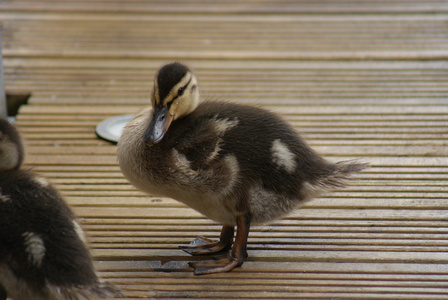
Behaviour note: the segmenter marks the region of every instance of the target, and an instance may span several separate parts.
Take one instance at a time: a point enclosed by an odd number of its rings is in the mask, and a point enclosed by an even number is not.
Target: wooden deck
[[[448,1],[391,0],[353,1],[348,0],[298,1],[251,0],[243,1],[148,1],[88,0],[66,1],[4,0],[0,6],[6,88],[8,92],[32,92],[29,104],[20,109],[17,124],[28,145],[26,164],[47,177],[59,188],[79,217],[86,232],[101,275],[121,287],[128,298],[270,299],[448,299]],[[186,264],[194,259],[177,248],[199,235],[216,238],[221,228],[194,211],[172,200],[147,197],[129,185],[120,172],[115,155],[116,147],[95,137],[94,128],[102,119],[121,114],[134,113],[147,104],[154,72],[160,65],[173,60],[183,60],[197,72],[203,96],[260,104],[285,116],[320,153],[332,160],[360,158],[373,166],[358,176],[348,188],[311,202],[288,217],[273,224],[253,228],[249,238],[249,259],[243,266],[227,274],[195,277]]]

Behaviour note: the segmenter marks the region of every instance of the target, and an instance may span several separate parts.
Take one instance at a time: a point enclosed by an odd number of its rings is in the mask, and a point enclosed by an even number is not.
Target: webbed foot
[[[178,247],[188,253],[192,255],[205,255],[212,254],[227,250],[231,248],[233,241],[234,227],[225,225],[222,229],[219,241],[215,241],[204,237],[198,237],[189,244],[191,245],[183,246]]]
[[[232,270],[237,267],[242,266],[244,259],[236,258],[230,257],[232,258],[226,258],[215,260],[211,260],[195,262],[190,262],[189,265],[194,268],[194,275],[204,275],[208,274],[228,272]]]
[[[194,275],[204,275],[208,274],[228,272],[242,265],[247,255],[247,241],[250,228],[250,215],[243,215],[238,217],[237,218],[237,232],[234,245],[233,245],[230,258],[226,258],[213,260],[194,262],[190,262],[189,265],[194,268]],[[182,249],[191,254],[196,255],[215,253],[231,246],[231,242],[233,239],[233,227],[228,226],[224,226],[221,233],[220,242],[212,242],[208,239],[205,239],[205,245],[196,245],[189,249],[187,250],[196,249],[192,252]]]

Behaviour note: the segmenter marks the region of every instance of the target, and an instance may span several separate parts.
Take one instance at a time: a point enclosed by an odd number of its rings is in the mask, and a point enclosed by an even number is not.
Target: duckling
[[[170,197],[187,205],[207,217],[223,225],[219,241],[202,238],[182,249],[192,255],[205,255],[231,249],[231,256],[227,259],[190,263],[196,275],[226,272],[242,265],[247,255],[247,242],[250,225],[268,223],[283,217],[304,203],[330,189],[343,187],[350,174],[363,170],[368,164],[352,162],[330,163],[313,151],[291,126],[279,116],[259,107],[228,102],[212,101],[200,101],[198,82],[192,71],[185,65],[175,62],[164,66],[157,72],[151,97],[152,105],[139,113],[126,125],[119,140],[117,154],[122,173],[137,188],[151,195]],[[235,225],[237,232],[233,243]]]
[[[26,170],[22,170],[21,166],[24,156],[24,149],[20,136],[15,128],[5,119],[0,119],[0,299],[5,300],[7,296],[15,300],[63,300],[90,299],[90,297],[104,297],[121,296],[120,292],[113,286],[100,280],[95,270],[87,248],[84,234],[73,213],[61,196],[50,184],[46,179]]]

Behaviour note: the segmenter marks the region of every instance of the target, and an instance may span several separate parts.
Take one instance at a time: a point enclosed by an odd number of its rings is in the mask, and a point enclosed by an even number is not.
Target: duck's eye
[[[185,90],[184,87],[180,87],[178,90],[178,96],[182,96],[183,95]]]

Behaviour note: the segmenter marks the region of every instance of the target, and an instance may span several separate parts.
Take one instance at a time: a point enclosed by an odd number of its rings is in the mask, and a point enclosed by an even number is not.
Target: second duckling
[[[203,238],[205,245],[186,246],[182,249],[193,255],[209,254],[232,248],[231,257],[223,261],[194,263],[195,274],[206,274],[229,271],[242,264],[247,255],[246,248],[250,225],[267,223],[283,217],[307,201],[331,189],[343,187],[350,174],[361,171],[367,164],[348,162],[330,163],[314,152],[290,125],[279,116],[261,108],[229,102],[200,101],[197,78],[188,67],[180,63],[172,63],[162,67],[156,74],[151,99],[152,105],[138,114],[124,129],[118,145],[118,158],[122,172],[133,185],[151,195],[170,197],[184,203],[211,219],[223,225],[220,240],[215,242]],[[233,245],[235,225],[237,229]]]
[[[24,153],[22,142],[16,129],[5,119],[0,119],[0,300],[5,300],[7,296],[15,300],[86,300],[92,297],[104,297],[123,296],[113,285],[101,281],[94,268],[86,243],[84,233],[71,210],[56,189],[54,189],[46,179],[26,170],[21,169]]]

